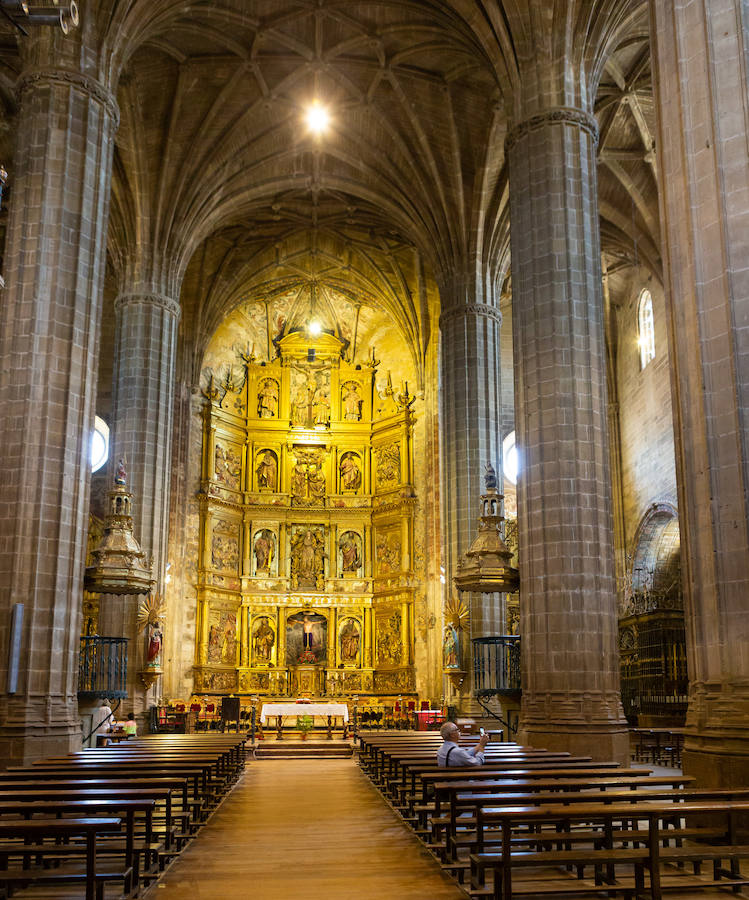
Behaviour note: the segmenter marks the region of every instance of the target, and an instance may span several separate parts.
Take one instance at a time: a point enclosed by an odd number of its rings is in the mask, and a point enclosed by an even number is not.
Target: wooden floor
[[[297,897],[307,900],[351,900],[352,896],[374,900],[465,900],[466,895],[440,871],[439,866],[381,798],[352,759],[253,760],[242,779],[202,831],[146,896],[150,900],[210,900],[252,897],[258,900],[286,900]]]

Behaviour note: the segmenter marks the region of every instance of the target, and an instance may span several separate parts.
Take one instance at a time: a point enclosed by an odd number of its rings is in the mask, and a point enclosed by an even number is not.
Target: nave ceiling
[[[110,264],[108,292],[147,290],[182,296],[184,342],[197,352],[183,362],[195,379],[207,341],[227,314],[250,297],[290,283],[318,282],[329,291],[347,289],[360,293],[362,305],[380,308],[396,324],[420,376],[439,313],[438,295],[465,290],[495,304],[509,265],[508,186],[503,141],[520,96],[542,72],[546,58],[565,52],[570,70],[585,73],[566,100],[584,102],[584,88],[596,88],[595,110],[599,123],[599,193],[603,248],[612,296],[629,289],[630,269],[638,261],[660,274],[653,112],[647,3],[571,0],[550,4],[453,2],[335,2],[331,0],[230,0],[195,2],[102,0],[83,4],[80,33],[53,37],[66,53],[77,53],[81,38],[99,46],[99,57],[90,63],[102,82],[115,85],[121,118],[116,140],[108,248]],[[0,143],[12,172],[13,82],[23,67],[17,48],[31,60],[51,34],[21,39],[4,32],[0,87],[3,115]],[[316,97],[329,108],[333,124],[321,140],[310,135],[302,125],[303,110]],[[555,28],[541,20],[552,15]]]

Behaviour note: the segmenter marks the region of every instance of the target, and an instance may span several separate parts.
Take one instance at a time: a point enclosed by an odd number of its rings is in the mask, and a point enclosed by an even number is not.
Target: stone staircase
[[[336,739],[330,740],[309,739],[303,740],[293,732],[286,732],[283,740],[270,739],[258,740],[255,745],[255,755],[256,759],[313,758],[344,758],[351,757],[353,752],[352,744],[347,740]]]

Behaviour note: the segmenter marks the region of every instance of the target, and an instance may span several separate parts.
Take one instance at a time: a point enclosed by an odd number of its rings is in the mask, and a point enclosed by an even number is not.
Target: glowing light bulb
[[[306,111],[306,119],[308,127],[315,134],[322,134],[327,128],[330,122],[330,117],[327,109],[320,104],[318,100],[314,100],[310,107]]]
[[[321,332],[321,326],[319,322],[315,320],[311,320],[308,325],[308,333],[312,336],[318,336]]]

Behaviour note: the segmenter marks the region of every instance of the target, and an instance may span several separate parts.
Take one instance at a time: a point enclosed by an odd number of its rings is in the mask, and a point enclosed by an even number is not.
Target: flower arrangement
[[[301,715],[297,717],[297,728],[301,733],[303,740],[306,739],[307,733],[314,727],[314,721],[312,715]]]
[[[305,649],[302,653],[299,659],[300,663],[305,664],[313,664],[317,662],[317,656],[314,650]]]

